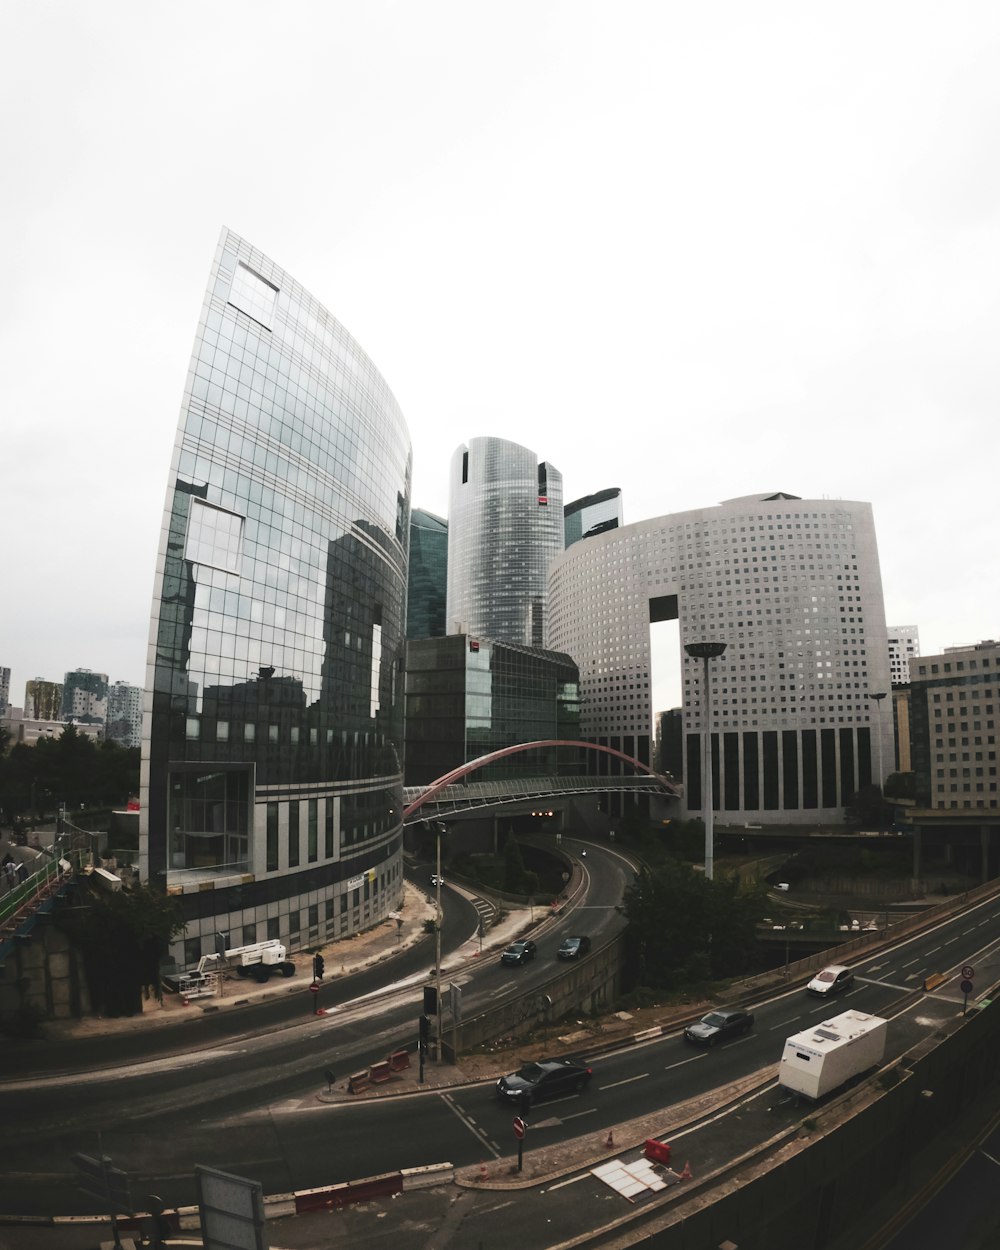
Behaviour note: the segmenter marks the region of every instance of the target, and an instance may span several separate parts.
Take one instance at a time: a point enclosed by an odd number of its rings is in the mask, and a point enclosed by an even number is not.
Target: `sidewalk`
[[[234,970],[228,970],[220,984],[221,994],[189,999],[186,1006],[183,996],[164,991],[162,1001],[148,1000],[141,1015],[111,1019],[97,1016],[80,1019],[45,1021],[45,1036],[55,1039],[121,1034],[179,1023],[180,1019],[204,1013],[227,1011],[288,993],[299,993],[312,981],[312,954],[302,950],[289,956],[298,969],[291,979],[276,977],[263,984],[239,977]],[[425,922],[435,918],[434,892],[406,882],[402,907],[397,914],[401,923],[390,917],[363,933],[326,943],[317,948],[324,958],[327,978],[345,976],[384,962],[420,942],[427,944],[428,972],[435,965],[434,936],[425,929]],[[503,948],[530,925],[528,909],[515,909],[485,933],[481,943],[483,954]],[[479,956],[480,939],[473,936],[442,960],[442,972],[452,970]],[[471,898],[472,894],[452,884],[443,891],[442,906],[446,906],[447,888]]]

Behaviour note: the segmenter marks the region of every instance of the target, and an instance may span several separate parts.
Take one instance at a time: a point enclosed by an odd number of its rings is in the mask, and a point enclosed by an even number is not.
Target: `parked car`
[[[684,1031],[684,1038],[690,1042],[711,1046],[734,1036],[746,1035],[755,1023],[753,1014],[741,1010],[711,1011],[699,1021],[686,1027]]]
[[[806,987],[808,993],[823,996],[829,996],[850,988],[854,982],[854,974],[850,968],[842,965],[831,965],[824,968],[809,981]]]
[[[501,954],[501,964],[521,965],[528,962],[535,957],[537,951],[535,943],[529,939],[511,943]]]
[[[572,936],[564,939],[557,952],[558,958],[564,960],[576,960],[588,954],[591,948],[590,937],[582,936]]]
[[[495,1089],[497,1097],[506,1102],[520,1103],[525,1097],[530,1104],[564,1094],[584,1091],[592,1075],[592,1069],[578,1062],[568,1059],[553,1059],[527,1063],[516,1072],[501,1077],[497,1082]]]

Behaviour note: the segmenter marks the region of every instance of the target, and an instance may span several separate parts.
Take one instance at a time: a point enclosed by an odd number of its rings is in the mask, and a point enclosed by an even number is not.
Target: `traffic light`
[[[419,1037],[422,1042],[428,1042],[430,1035],[430,1018],[426,1015],[421,1015],[419,1019]]]
[[[425,1015],[432,1016],[436,1015],[438,1006],[437,997],[437,988],[433,985],[425,985],[423,988],[423,1011]]]
[[[313,976],[314,980],[318,981],[323,979],[325,966],[324,957],[318,953],[313,957]]]

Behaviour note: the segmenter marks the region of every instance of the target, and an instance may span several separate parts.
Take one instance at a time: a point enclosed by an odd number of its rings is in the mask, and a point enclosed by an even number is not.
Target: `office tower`
[[[106,674],[97,673],[85,668],[68,672],[64,676],[60,720],[103,726],[106,720],[109,678]]]
[[[406,669],[406,784],[426,785],[457,767],[492,752],[521,743],[548,740],[576,741],[579,737],[579,688],[577,667],[567,655],[462,634],[408,642]],[[471,778],[475,782],[528,775],[583,774],[587,771],[578,751],[553,747],[511,756],[476,771]]]
[[[621,488],[610,488],[576,500],[566,505],[564,511],[564,524],[565,544],[567,548],[580,539],[617,528],[623,524]]]
[[[63,696],[63,684],[52,682],[39,678],[26,681],[24,715],[25,720],[58,721],[61,715]]]
[[[141,742],[142,710],[142,701],[143,693],[140,687],[132,686],[122,681],[116,681],[108,688],[107,715],[105,733],[106,739],[126,748],[139,747]]]
[[[0,667],[0,716],[5,716],[9,713],[10,705],[10,667]]]
[[[408,584],[407,589],[407,636],[409,640],[445,636],[445,621],[448,550],[448,522],[425,510],[413,509],[411,513]]]
[[[649,762],[651,721],[650,622],[678,619],[681,650],[675,661],[682,671],[684,779],[687,807],[693,816],[701,809],[700,743],[707,711],[711,729],[715,802],[722,822],[787,823],[839,821],[852,795],[893,763],[892,714],[871,697],[889,692],[889,667],[880,572],[871,507],[866,503],[802,499],[782,493],[733,499],[720,505],[631,524],[575,544],[554,561],[550,575],[549,645],[573,656],[581,672],[581,736]],[[686,643],[725,642],[725,653],[708,663],[710,697],[705,708],[702,660],[685,656]]]
[[[564,547],[562,479],[558,471],[524,447],[499,438],[481,437],[459,447],[452,457],[449,504],[447,599],[447,632],[467,633],[527,646],[546,646],[547,571],[552,560]]]
[[[893,686],[907,683],[909,679],[909,662],[920,655],[918,626],[913,625],[906,626],[887,626],[890,667],[890,679]]]
[[[188,932],[173,952],[184,965],[215,949],[217,931],[232,946],[278,937],[292,948],[371,927],[398,906],[403,890],[401,852],[404,625],[411,469],[410,439],[403,417],[384,379],[355,340],[302,286],[246,241],[224,229],[215,254],[186,384],[167,492],[152,606],[142,750],[140,864],[142,877],[181,895]]]
[[[946,813],[958,820],[963,814],[988,820],[981,828],[997,827],[998,790],[997,727],[1000,722],[1000,642],[989,640],[971,646],[947,648],[942,654],[915,658],[910,666],[910,742],[913,770],[916,775],[916,807],[934,812],[942,819]],[[994,809],[994,817],[988,818],[989,809]]]

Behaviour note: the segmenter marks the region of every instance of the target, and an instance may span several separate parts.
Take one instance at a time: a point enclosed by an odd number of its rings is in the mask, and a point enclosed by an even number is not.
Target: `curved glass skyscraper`
[[[215,948],[215,933],[225,933],[230,947],[279,936],[293,948],[367,928],[396,906],[401,895],[402,683],[411,465],[410,437],[395,399],[377,369],[345,329],[292,278],[237,235],[223,231],[213,264],[187,381],[168,488],[153,597],[143,736],[140,860],[144,877],[183,897],[187,934],[177,962],[189,963]]]
[[[544,647],[549,563],[564,549],[562,474],[524,447],[499,438],[474,438],[454,452],[451,465],[448,528],[447,633],[468,633],[515,644]]]

